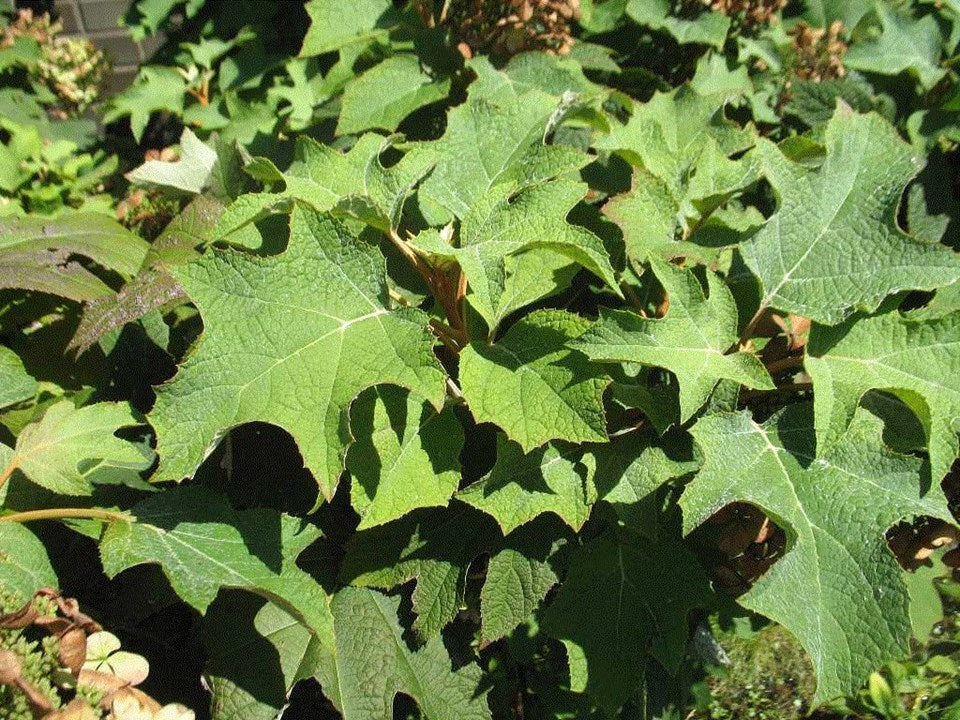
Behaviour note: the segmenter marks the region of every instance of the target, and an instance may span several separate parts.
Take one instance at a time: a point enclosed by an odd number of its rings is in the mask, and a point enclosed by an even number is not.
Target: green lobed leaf
[[[363,42],[384,37],[391,24],[388,19],[392,5],[388,0],[356,0],[346,5],[336,0],[310,0],[305,7],[310,19],[310,24],[300,52],[301,57],[318,55],[339,49],[352,43]]]
[[[816,703],[855,692],[871,671],[906,652],[910,628],[908,598],[901,571],[884,538],[889,527],[905,518],[922,515],[949,520],[950,516],[941,494],[924,489],[918,459],[893,452],[881,442],[882,422],[860,409],[844,436],[816,458],[812,407],[803,404],[789,406],[762,425],[754,421],[748,412],[712,414],[701,418],[691,430],[705,457],[703,468],[687,487],[680,501],[687,533],[730,502],[748,502],[760,508],[787,533],[788,552],[738,600],[745,607],[778,622],[795,635],[810,657],[817,676]]]
[[[121,428],[143,423],[126,403],[97,403],[77,409],[68,399],[49,406],[41,419],[24,427],[17,439],[14,449],[5,460],[1,474],[0,487],[15,473],[20,473],[39,486],[63,495],[91,495],[93,484],[128,475],[136,477],[153,463],[153,457],[134,444],[115,435]]]
[[[463,431],[451,405],[437,413],[431,406],[397,386],[379,386],[362,394],[353,404],[350,411],[351,428],[354,440],[347,453],[346,466],[351,475],[351,495],[353,507],[361,517],[359,530],[390,522],[417,508],[435,506],[445,506],[458,487],[460,476],[459,455],[463,445]]]
[[[871,389],[882,389],[899,397],[916,415],[922,424],[929,448],[932,479],[936,488],[949,470],[959,451],[957,435],[960,412],[960,314],[952,313],[936,318],[913,317],[892,311],[866,317],[856,316],[835,327],[816,325],[811,329],[804,366],[814,382],[814,410],[819,455],[826,453],[841,437],[855,416],[860,399]]]
[[[45,587],[57,587],[59,583],[42,542],[25,526],[15,522],[0,523],[0,590],[5,594],[11,594],[15,598],[14,602],[24,603],[31,598],[36,591]],[[0,456],[5,452],[0,448]]]
[[[320,585],[296,565],[296,557],[322,534],[315,526],[267,508],[235,510],[224,497],[200,487],[182,487],[158,493],[138,503],[130,510],[131,520],[111,522],[102,536],[100,550],[104,571],[110,578],[130,567],[146,563],[160,565],[176,593],[191,606],[204,613],[221,588],[244,589],[261,595],[279,604],[312,631],[326,648],[333,649],[333,628],[328,596]]]
[[[499,536],[493,522],[486,516],[460,503],[453,502],[449,508],[417,510],[396,521],[354,534],[348,543],[340,575],[342,581],[351,585],[390,590],[415,578],[417,584],[412,594],[413,610],[417,615],[412,627],[422,639],[439,633],[461,609],[467,569],[476,557],[494,545]]]
[[[152,114],[156,112],[171,112],[182,115],[187,87],[185,79],[173,68],[156,65],[145,65],[139,69],[137,77],[132,85],[110,99],[103,118],[103,123],[111,123],[124,117],[129,117],[131,130],[136,141],[140,141]]]
[[[592,479],[595,468],[594,459],[576,446],[564,444],[549,444],[525,454],[520,445],[498,433],[496,464],[488,475],[460,491],[457,498],[492,516],[505,534],[547,512],[554,513],[575,530],[579,530],[588,518],[597,494]]]
[[[206,326],[198,348],[181,367],[175,379],[158,389],[156,406],[149,417],[157,432],[160,465],[154,479],[177,480],[190,475],[229,428],[257,420],[280,425],[292,435],[324,498],[331,499],[342,471],[345,442],[342,435],[350,402],[365,388],[384,383],[403,385],[439,408],[444,398],[444,375],[432,352],[433,341],[426,329],[426,316],[415,310],[390,311],[387,294],[384,260],[378,249],[353,236],[339,220],[299,207],[293,211],[288,249],[278,257],[258,258],[233,251],[217,252],[173,272],[199,309]]]
[[[844,55],[843,62],[845,66],[853,69],[887,75],[895,75],[908,70],[917,77],[924,88],[929,90],[943,78],[947,71],[939,63],[943,43],[936,19],[931,15],[916,20],[895,10],[882,2],[875,2],[874,9],[879,25],[874,35],[863,41],[854,43]]]
[[[897,209],[905,186],[918,173],[922,162],[886,121],[876,114],[858,115],[840,106],[825,130],[826,157],[820,167],[812,169],[789,159],[769,141],[761,140],[757,149],[766,176],[779,197],[780,207],[759,232],[741,246],[742,257],[763,286],[762,306],[806,316],[825,324],[836,324],[855,310],[874,311],[886,295],[906,289],[932,289],[953,283],[960,275],[960,257],[944,246],[916,240],[905,234],[896,224]]]
[[[398,601],[367,589],[347,587],[335,594],[331,602],[337,650],[316,670],[322,689],[347,720],[392,720],[394,697],[400,691],[417,701],[425,720],[490,720],[491,714],[486,702],[486,690],[481,689],[482,671],[473,661],[455,670],[440,635],[433,635],[422,648],[411,652],[402,636],[402,629],[397,620]]]
[[[572,147],[545,144],[545,135],[558,104],[556,96],[515,83],[502,73],[484,72],[480,65],[481,78],[471,86],[467,101],[449,111],[445,134],[438,140],[420,145],[420,150],[428,149],[437,157],[436,166],[419,190],[421,206],[425,203],[443,209],[425,212],[432,224],[441,224],[453,216],[463,218],[479,200],[485,197],[492,203],[517,190],[578,169],[590,160],[586,154]]]
[[[551,440],[558,439],[574,442],[601,441],[607,439],[602,395],[609,382],[581,353],[567,349],[566,344],[589,328],[589,322],[571,313],[558,310],[539,310],[526,316],[513,325],[499,341],[492,345],[473,343],[462,351],[460,361],[460,381],[463,395],[477,422],[491,422],[503,429],[508,437],[528,452]]]
[[[626,530],[610,531],[584,544],[573,554],[566,577],[554,600],[545,611],[542,626],[547,633],[564,642],[569,662],[571,690],[588,693],[604,708],[615,710],[642,688],[648,652],[674,673],[682,658],[688,635],[688,612],[694,608],[707,605],[710,596],[708,581],[691,553],[679,542],[664,539],[654,545]]]
[[[755,143],[755,135],[751,128],[742,129],[728,121],[724,115],[724,106],[740,94],[736,89],[703,95],[688,83],[668,92],[658,92],[648,102],[638,105],[626,123],[615,125],[609,134],[597,140],[596,147],[618,152],[633,165],[641,167],[664,182],[676,201],[680,203],[685,197],[685,188],[695,167],[700,171],[698,160],[709,144],[723,157],[745,150]]]
[[[701,408],[720,379],[725,378],[753,388],[773,389],[773,384],[765,368],[753,354],[746,351],[728,352],[737,340],[737,310],[732,293],[714,272],[706,271],[709,296],[705,296],[700,282],[694,273],[660,261],[651,261],[651,267],[667,293],[669,308],[664,318],[648,320],[633,312],[622,310],[602,311],[600,320],[569,345],[596,361],[640,363],[664,367],[676,374],[680,389],[680,422],[684,422]]]
[[[18,403],[34,397],[38,388],[38,383],[26,370],[19,356],[7,347],[0,346],[0,408]]]
[[[425,70],[417,57],[410,55],[397,55],[387,59],[348,82],[344,90],[340,115],[337,126],[337,134],[349,134],[379,127],[393,132],[403,119],[415,110],[446,98],[450,88],[450,79],[434,79]]]

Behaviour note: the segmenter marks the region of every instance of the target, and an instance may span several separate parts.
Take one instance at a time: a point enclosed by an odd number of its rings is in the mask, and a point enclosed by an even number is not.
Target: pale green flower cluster
[[[47,88],[70,109],[81,112],[96,100],[108,66],[104,53],[86,39],[58,37],[63,25],[59,21],[53,22],[48,14],[36,16],[29,10],[21,10],[15,21],[6,28],[0,30],[0,47],[10,47],[18,38],[25,37],[35,40],[39,48],[39,58],[28,65],[28,71],[33,78]]]
[[[99,97],[99,87],[104,77],[107,65],[103,52],[95,47],[90,40],[56,37],[49,44],[41,46],[42,58],[36,65],[36,73],[39,80],[64,101],[82,111]]]

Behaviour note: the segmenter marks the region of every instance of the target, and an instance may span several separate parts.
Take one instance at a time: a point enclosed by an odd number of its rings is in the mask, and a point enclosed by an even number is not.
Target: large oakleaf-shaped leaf
[[[444,399],[444,375],[432,352],[433,341],[426,329],[426,316],[416,310],[390,311],[383,258],[378,249],[353,236],[342,223],[326,215],[299,208],[293,212],[288,250],[276,257],[260,258],[233,251],[219,252],[172,272],[199,308],[205,327],[199,346],[171,382],[159,388],[157,402],[150,419],[156,429],[161,463],[155,478],[178,480],[190,475],[228,429],[245,422],[262,421],[280,425],[293,436],[324,497],[331,498],[343,467],[345,412],[354,398],[365,388],[384,382],[404,386],[438,407]]]
[[[825,136],[826,156],[821,166],[814,169],[792,160],[770,142],[762,139],[757,147],[766,176],[779,197],[780,207],[758,234],[740,246],[745,262],[761,281],[763,293],[760,305],[805,316],[826,324],[836,324],[855,310],[873,311],[887,295],[906,289],[935,289],[960,279],[960,256],[944,246],[911,238],[896,225],[897,211],[904,188],[922,167],[922,162],[891,126],[877,114],[857,115],[842,105],[828,124]]]
[[[853,418],[860,399],[869,389],[883,389],[898,395],[915,413],[923,426],[928,440],[933,483],[936,488],[958,454],[957,432],[960,415],[960,314],[952,313],[933,318],[913,317],[894,311],[870,317],[857,316],[836,327],[814,325],[811,331],[804,364],[814,383],[814,405],[819,454],[826,452],[830,445],[838,440]]]
[[[728,352],[737,340],[737,309],[731,292],[719,277],[707,270],[709,294],[708,298],[695,274],[660,261],[652,261],[652,268],[667,292],[669,307],[665,318],[647,319],[633,312],[618,310],[602,312],[600,320],[570,345],[596,361],[640,363],[664,367],[676,374],[680,389],[680,419],[683,423],[698,410],[721,379],[727,379],[755,388],[771,389],[773,385],[765,368],[753,354],[745,351]]]
[[[910,629],[908,596],[900,568],[886,543],[885,532],[903,518],[922,515],[951,520],[941,494],[925,491],[920,474],[920,460],[892,452],[881,442],[882,422],[861,409],[844,435],[817,459],[810,404],[791,405],[761,426],[747,412],[706,415],[691,430],[705,457],[703,468],[681,496],[685,530],[690,531],[730,502],[748,502],[759,507],[787,532],[788,550],[739,600],[742,605],[783,625],[795,635],[809,655],[817,675],[816,703],[856,691],[871,671],[906,652]]]

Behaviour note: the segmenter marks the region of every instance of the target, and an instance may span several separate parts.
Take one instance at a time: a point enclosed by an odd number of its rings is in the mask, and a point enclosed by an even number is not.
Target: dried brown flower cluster
[[[743,28],[753,28],[771,24],[776,21],[778,12],[786,6],[788,0],[703,0],[704,4],[708,5],[711,10],[722,13],[736,19]]]
[[[5,28],[0,28],[0,48],[12,47],[18,37],[26,37],[33,38],[38,44],[43,45],[50,43],[57,34],[62,31],[62,24],[58,22],[52,22],[48,14],[35,17],[31,9],[21,9],[12,23]]]
[[[64,597],[53,588],[43,588],[26,604],[11,612],[0,613],[0,701],[9,718],[31,717],[35,720],[194,720],[196,714],[180,704],[162,705],[136,687],[149,675],[149,663],[141,656],[121,650],[120,641],[81,611],[77,600]],[[19,632],[28,628],[45,633],[42,653],[37,642],[27,642]]]
[[[30,69],[30,74],[59,97],[68,108],[81,112],[97,99],[107,68],[106,56],[88,40],[58,37],[63,27],[59,21],[53,22],[48,14],[35,16],[30,9],[22,9],[15,20],[6,28],[0,28],[0,47],[11,47],[19,37],[33,38],[40,46],[40,58]]]
[[[789,33],[792,37],[792,48],[794,53],[793,74],[798,78],[815,82],[843,78],[845,74],[843,59],[848,46],[843,37],[844,27],[838,19],[827,28],[815,28],[801,22]]]
[[[469,56],[482,53],[503,59],[528,50],[539,50],[562,55],[569,51],[573,43],[571,22],[579,16],[580,0],[453,0],[449,6],[445,22],[457,33],[461,40],[460,51]]]

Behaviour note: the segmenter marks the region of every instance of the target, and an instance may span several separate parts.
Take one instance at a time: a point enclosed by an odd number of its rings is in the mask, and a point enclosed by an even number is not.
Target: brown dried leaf
[[[74,625],[63,634],[60,638],[58,654],[58,659],[62,666],[67,668],[76,678],[85,660],[87,653],[87,635],[81,627]]]
[[[0,684],[13,685],[19,680],[22,670],[22,664],[18,655],[12,651],[8,650],[0,650]]]

